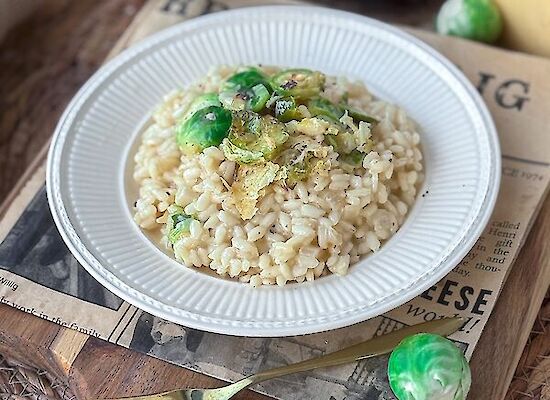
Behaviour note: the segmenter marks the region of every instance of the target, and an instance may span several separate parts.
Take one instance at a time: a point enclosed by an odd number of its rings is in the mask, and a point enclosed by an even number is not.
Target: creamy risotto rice
[[[160,245],[172,250],[175,258],[188,266],[211,269],[220,275],[255,285],[310,281],[329,273],[344,275],[352,264],[375,251],[399,229],[415,199],[423,174],[422,155],[417,127],[401,108],[373,97],[362,83],[326,76],[306,70],[283,70],[262,67],[257,69],[223,67],[209,73],[204,79],[191,87],[168,94],[153,115],[152,123],[143,134],[135,159],[134,178],[140,187],[134,218],[142,229],[162,232]],[[205,123],[217,122],[208,138],[197,142],[191,135],[201,126],[194,125],[202,109]],[[267,80],[261,84],[230,78],[239,72],[251,71]]]

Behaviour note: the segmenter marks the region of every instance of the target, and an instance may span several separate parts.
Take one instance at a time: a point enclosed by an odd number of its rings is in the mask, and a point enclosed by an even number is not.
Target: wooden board
[[[40,42],[51,50],[49,62],[54,63],[57,53],[59,65],[55,68],[46,63],[41,75],[27,82],[13,65],[9,68],[11,83],[8,87],[13,93],[8,103],[0,103],[3,113],[0,117],[1,139],[8,137],[7,146],[0,141],[1,191],[13,184],[14,179],[47,139],[63,107],[84,79],[93,72],[142,4],[142,0],[109,1],[95,2],[90,1],[74,2],[54,0],[47,3],[57,8],[56,13],[41,11],[31,22],[35,25],[20,28],[17,32],[23,36],[7,45],[29,53],[34,49],[32,41],[48,30],[40,29],[41,16],[46,19],[50,29],[56,33],[54,45],[45,39]],[[219,386],[219,381],[107,343],[61,327],[5,306],[0,306],[0,353],[31,365],[46,369],[68,384],[78,397],[84,399],[114,397],[166,390],[179,387]],[[470,399],[499,399],[503,398],[550,280],[550,249],[545,245],[550,234],[550,200],[547,199],[511,274],[471,362],[474,380]],[[58,73],[66,77],[61,86],[48,85],[48,78]],[[265,399],[266,397],[247,391],[236,398],[243,399]],[[32,166],[31,171],[42,163],[43,152]],[[67,65],[77,63],[81,75]],[[0,65],[11,65],[8,59],[1,58]],[[32,95],[38,88],[41,94],[35,101]],[[41,136],[37,143],[33,143],[33,133]],[[25,181],[25,176],[14,192],[18,192]],[[5,85],[1,85],[4,94],[8,93]],[[101,28],[92,30],[98,23]],[[399,18],[403,24],[409,21]]]

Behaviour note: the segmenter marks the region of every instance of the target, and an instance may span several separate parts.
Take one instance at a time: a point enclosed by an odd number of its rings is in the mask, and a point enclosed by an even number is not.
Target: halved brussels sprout
[[[256,153],[261,153],[265,160],[272,160],[278,153],[281,145],[285,143],[289,136],[285,126],[275,118],[269,115],[262,116],[256,113],[248,111],[240,111],[234,113],[230,134],[228,138],[232,144],[241,149]]]
[[[259,162],[264,162],[265,160],[262,152],[258,151],[253,151],[241,148],[235,145],[226,137],[222,142],[220,146],[224,154],[226,159],[243,164],[251,164]]]
[[[280,72],[273,76],[272,81],[272,86],[277,93],[283,96],[293,96],[296,100],[301,100],[316,96],[323,90],[325,82],[325,75],[317,71],[313,71],[308,69],[288,69]]]
[[[234,87],[238,86],[242,88],[251,88],[259,84],[264,84],[264,86],[269,86],[268,79],[261,71],[256,68],[251,68],[235,74],[228,78],[225,85],[227,87]]]
[[[211,106],[221,106],[217,93],[206,93],[196,97],[189,105],[183,117],[183,120],[187,120],[196,112],[201,109]]]
[[[199,153],[207,147],[219,145],[228,134],[232,121],[232,115],[230,111],[218,106],[208,106],[197,111],[186,120],[182,121],[176,128],[176,140],[181,150],[185,154],[194,154]]]
[[[220,92],[220,99],[224,107],[233,110],[251,110],[257,112],[262,110],[269,99],[272,91],[270,84],[266,76],[260,71],[254,68],[252,68],[238,73],[230,77],[225,83]]]

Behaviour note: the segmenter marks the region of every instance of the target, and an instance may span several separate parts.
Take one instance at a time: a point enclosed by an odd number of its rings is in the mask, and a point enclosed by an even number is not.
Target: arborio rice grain
[[[277,181],[265,188],[257,206],[258,210],[250,220],[243,220],[235,206],[230,190],[238,164],[227,159],[218,147],[207,148],[201,154],[190,156],[182,155],[176,143],[174,129],[176,122],[191,101],[201,93],[218,90],[220,83],[236,69],[221,68],[208,74],[204,81],[185,90],[171,92],[153,116],[153,122],[144,133],[135,160],[134,178],[140,187],[135,209],[135,221],[145,230],[161,230],[163,234],[162,245],[173,249],[176,259],[188,266],[208,268],[221,275],[255,285],[310,281],[329,273],[344,275],[350,266],[368,254],[375,251],[399,229],[415,199],[418,186],[423,178],[422,155],[416,125],[401,108],[373,98],[362,83],[352,83],[343,78],[329,78],[323,95],[335,102],[347,91],[351,105],[379,119],[370,133],[375,146],[363,159],[362,167],[352,169],[341,166],[331,146],[323,146],[331,165],[327,175],[314,173],[291,188]],[[196,217],[189,225],[189,233],[172,244],[167,241],[167,208],[174,203],[184,208],[185,213]],[[286,124],[293,136],[305,136],[321,145],[323,140],[322,130],[309,127],[302,129],[295,120]]]

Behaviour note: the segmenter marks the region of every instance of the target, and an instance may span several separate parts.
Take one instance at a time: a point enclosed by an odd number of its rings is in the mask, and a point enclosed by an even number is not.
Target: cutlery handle
[[[432,333],[447,336],[456,331],[464,324],[465,320],[461,318],[456,317],[432,321],[400,329],[391,333],[382,335],[332,353],[326,354],[320,357],[285,366],[272,369],[255,374],[227,386],[216,389],[198,389],[178,390],[154,395],[125,398],[127,400],[188,400],[194,399],[201,400],[228,400],[236,394],[249,386],[263,381],[294,373],[325,367],[343,364],[391,352],[405,337],[420,333]]]
[[[463,325],[464,321],[462,318],[445,318],[403,328],[398,330],[351,346],[319,357],[289,365],[261,372],[244,379],[251,381],[249,384],[260,382],[289,374],[301,372],[324,367],[335,366],[376,356],[389,353],[406,337],[419,333],[432,333],[446,336],[456,331]]]

